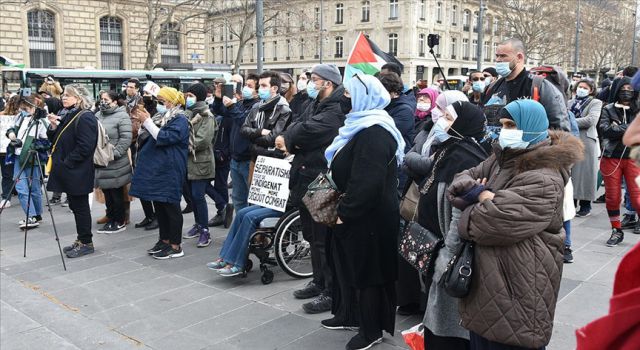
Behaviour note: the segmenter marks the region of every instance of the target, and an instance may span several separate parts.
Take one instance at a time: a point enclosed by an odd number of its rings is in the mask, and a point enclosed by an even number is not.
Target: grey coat
[[[187,176],[188,180],[207,180],[215,178],[215,171],[214,146],[216,134],[218,127],[215,118],[204,101],[198,101],[192,108],[185,111],[185,114],[189,120],[194,138],[193,141],[193,149],[189,153],[187,167]]]
[[[579,137],[585,147],[584,152],[584,159],[574,165],[571,176],[574,188],[574,199],[594,201],[596,197],[598,164],[598,158],[600,151],[597,130],[597,126],[600,118],[603,102],[594,98],[584,109],[581,113],[582,117],[576,119],[580,133]],[[575,100],[568,101],[569,109]]]
[[[427,175],[429,175],[433,166],[433,158],[428,155],[422,155],[422,149],[430,134],[427,130],[421,130],[414,139],[414,145],[405,156],[403,162],[403,170],[417,183],[421,182]]]
[[[446,232],[444,237],[445,245],[439,250],[435,263],[434,273],[430,287],[428,297],[423,323],[431,332],[438,336],[445,337],[453,337],[469,339],[469,331],[460,326],[460,319],[458,307],[459,299],[449,296],[439,284],[439,282],[445,270],[447,264],[459,249],[462,243],[458,234],[458,221],[462,211],[452,207],[446,195],[448,184],[441,182],[438,185],[438,191],[437,195],[438,201],[437,206],[441,232]]]
[[[102,189],[107,189],[120,188],[131,182],[132,174],[132,169],[128,154],[128,150],[132,139],[132,128],[129,116],[124,106],[119,106],[111,113],[104,113],[100,111],[96,113],[96,117],[102,124],[106,131],[109,138],[109,142],[114,146],[114,160],[109,163],[107,167],[103,168],[96,168],[95,181],[95,186]]]

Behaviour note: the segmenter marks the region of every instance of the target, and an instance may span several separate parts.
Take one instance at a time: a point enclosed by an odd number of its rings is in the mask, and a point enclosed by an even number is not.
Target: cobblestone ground
[[[196,248],[193,239],[184,243],[186,257],[162,262],[149,257],[144,251],[157,241],[157,232],[134,229],[131,224],[125,232],[111,235],[95,235],[96,253],[74,260],[66,260],[68,271],[63,271],[49,214],[40,227],[29,232],[26,258],[22,256],[24,236],[15,223],[24,216],[15,199],[14,205],[0,215],[0,348],[8,349],[342,349],[353,333],[348,331],[331,331],[321,328],[319,322],[329,314],[307,315],[301,309],[302,301],[292,298],[292,291],[307,282],[291,278],[276,267],[274,283],[262,285],[259,272],[251,272],[247,278],[223,278],[204,266],[218,252],[227,230],[213,229],[214,243],[206,248]],[[565,265],[552,340],[547,349],[562,350],[575,348],[575,329],[606,313],[615,270],[623,254],[639,241],[640,236],[628,233],[620,247],[608,248],[604,244],[609,235],[608,222],[603,205],[596,204],[592,216],[584,219],[575,219],[573,232],[575,263]],[[62,244],[68,244],[75,239],[73,217],[66,207],[54,206],[54,214]],[[385,335],[384,343],[375,349],[406,349],[399,332],[418,323],[421,318],[398,316],[395,337]],[[137,201],[132,204],[132,222],[142,219],[142,211]],[[93,220],[104,213],[103,206],[95,203],[93,209]],[[189,213],[185,218],[185,229],[193,225],[193,216]],[[216,209],[210,204],[210,213]]]

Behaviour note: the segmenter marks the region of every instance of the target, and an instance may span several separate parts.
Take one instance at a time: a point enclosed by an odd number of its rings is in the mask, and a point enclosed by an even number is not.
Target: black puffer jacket
[[[295,155],[292,165],[289,185],[291,190],[290,199],[292,205],[298,205],[308,186],[318,175],[322,171],[327,170],[327,162],[324,155],[324,151],[338,134],[338,129],[344,124],[345,116],[340,107],[340,98],[344,93],[343,86],[338,86],[331,95],[322,100],[316,100],[309,105],[298,121],[293,123],[287,130],[284,135],[287,150]]]
[[[252,153],[253,159],[260,155],[278,158],[284,158],[284,154],[282,151],[275,149],[275,139],[284,132],[290,123],[291,119],[291,111],[285,98],[278,95],[269,101],[255,104],[249,113],[240,131],[241,135],[251,141],[252,145]],[[267,135],[262,135],[263,128],[271,132]]]
[[[626,147],[622,142],[622,138],[630,123],[635,119],[639,109],[637,99],[639,94],[636,92],[630,106],[624,106],[618,103],[611,103],[605,106],[602,111],[598,127],[602,137],[603,151],[603,156],[611,158],[621,158],[628,159],[630,156],[630,149]],[[616,86],[616,90],[612,91],[615,100],[618,100],[618,94],[622,86],[630,83],[630,79],[626,77],[621,79],[620,83]]]

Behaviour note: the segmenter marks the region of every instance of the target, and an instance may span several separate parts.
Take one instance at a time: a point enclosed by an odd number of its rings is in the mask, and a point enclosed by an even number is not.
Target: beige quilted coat
[[[459,221],[459,233],[461,237],[477,242],[471,291],[460,303],[462,326],[491,341],[529,348],[537,348],[547,345],[551,337],[555,308],[562,274],[564,239],[562,207],[564,189],[569,177],[569,168],[582,157],[582,142],[566,132],[550,132],[550,141],[543,142],[530,149],[503,151],[496,146],[494,155],[479,165],[456,176],[450,188],[450,193],[460,193],[474,184],[476,179],[488,178],[487,186],[495,195],[494,199],[481,202],[467,208]]]

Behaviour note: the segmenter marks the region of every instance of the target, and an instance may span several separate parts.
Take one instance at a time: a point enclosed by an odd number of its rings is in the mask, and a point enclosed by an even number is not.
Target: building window
[[[317,59],[320,57],[320,49],[321,39],[318,37],[316,37],[315,41],[315,51],[314,58]]]
[[[498,43],[496,42],[495,41],[492,45],[492,51],[490,55],[490,57],[492,60],[494,56],[497,51],[497,49]]]
[[[120,19],[116,17],[109,17],[105,16],[100,19],[100,33],[101,55],[101,59],[102,69],[109,69],[118,70],[123,68],[122,36],[122,23]]]
[[[436,58],[440,58],[441,56],[441,48],[440,50],[441,45],[437,45],[434,47],[434,51]],[[442,39],[442,36],[441,37]],[[444,46],[444,43],[443,44]]]
[[[454,26],[458,25],[457,24],[457,6],[455,5],[452,6],[451,17],[451,24]]]
[[[469,43],[469,39],[463,39],[462,46],[463,44],[463,60],[469,60],[469,49],[470,51]]]
[[[426,17],[426,0],[420,0],[419,6],[419,10],[420,20],[424,21]]]
[[[486,34],[491,34],[492,29],[491,24],[491,16],[489,15],[488,14],[485,18],[483,27],[485,31]]]
[[[219,49],[220,55],[220,63],[225,63],[225,59],[224,46],[220,46],[220,51]]]
[[[450,51],[451,59],[456,59],[457,55],[457,38],[451,38],[450,47]]]
[[[256,44],[252,43],[250,45],[250,62],[254,62],[256,56],[255,49],[255,45]]]
[[[299,54],[300,59],[304,59],[304,39],[300,39]]]
[[[478,12],[474,12],[473,25],[473,32],[478,32],[479,22],[479,14]]]
[[[342,24],[343,22],[344,9],[344,5],[342,3],[338,3],[337,5],[336,3],[336,19],[335,23],[338,24]]]
[[[399,13],[399,7],[398,0],[389,0],[389,19],[398,19]]]
[[[178,23],[165,23],[161,25],[161,29],[164,33],[163,37],[161,41],[161,63],[180,63],[179,42]]]
[[[55,30],[55,19],[53,14],[47,11],[35,10],[27,13],[28,19],[29,51],[30,59],[30,64],[32,68],[47,68],[56,65]]]
[[[272,51],[273,57],[273,61],[277,61],[278,55],[278,48],[277,41],[273,41]]]
[[[339,58],[343,57],[343,37],[341,36],[337,36],[335,39],[335,58]]]
[[[286,60],[290,60],[292,50],[291,47],[291,41],[292,40],[288,39],[286,40],[287,50]]]
[[[491,55],[490,48],[490,42],[486,41],[485,40],[483,47],[483,57],[485,62],[491,61],[490,60]]]
[[[493,34],[495,35],[499,35],[500,29],[500,22],[499,18],[495,17],[493,23]]]
[[[465,31],[469,31],[470,13],[470,11],[468,10],[464,10],[463,15],[463,30]]]
[[[436,19],[437,23],[442,23],[442,3],[440,2],[438,2],[436,8]]]
[[[314,10],[314,25],[316,30],[320,29],[320,9],[319,7],[315,7]]]
[[[474,39],[472,42],[472,50],[473,60],[475,60],[477,59],[478,49],[478,44],[477,40]]]
[[[420,57],[424,57],[425,55],[425,34],[419,34],[418,45],[419,51],[419,55]]]
[[[388,49],[389,54],[394,55],[392,56],[397,56],[398,52],[398,34],[393,33],[388,35],[389,43],[389,51]]]
[[[369,22],[370,20],[370,1],[363,1],[362,4],[362,17],[361,22]]]

